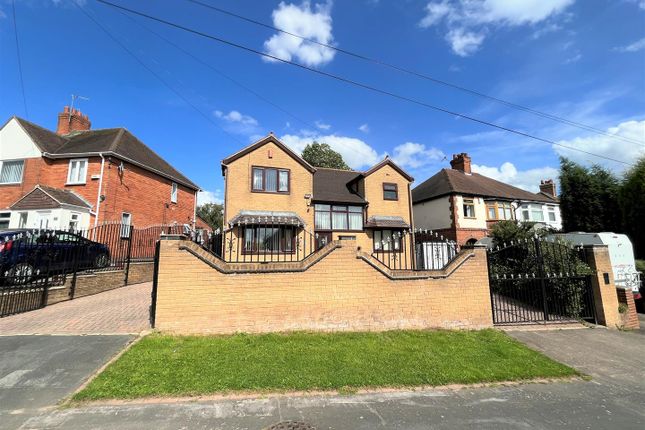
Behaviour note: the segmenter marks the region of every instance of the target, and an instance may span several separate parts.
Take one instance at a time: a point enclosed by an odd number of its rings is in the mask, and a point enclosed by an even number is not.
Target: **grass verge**
[[[526,347],[503,333],[495,330],[459,331],[440,330],[436,331],[394,331],[379,333],[310,333],[216,336],[173,336],[154,334],[144,338],[108,367],[71,400],[78,401],[105,399],[128,399],[156,396],[190,396],[243,391],[259,391],[354,390],[359,388],[402,387],[429,385],[463,384],[574,376],[576,371]]]

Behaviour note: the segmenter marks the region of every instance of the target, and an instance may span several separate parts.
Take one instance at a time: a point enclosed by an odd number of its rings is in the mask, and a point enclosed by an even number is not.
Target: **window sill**
[[[22,184],[22,180],[21,182],[14,182],[0,183],[0,186],[11,186],[20,185]]]
[[[64,185],[67,186],[71,186],[82,185],[86,185],[86,182],[68,182]]]
[[[251,190],[252,193],[268,194],[277,195],[288,195],[291,193],[288,191],[271,191],[255,190]]]

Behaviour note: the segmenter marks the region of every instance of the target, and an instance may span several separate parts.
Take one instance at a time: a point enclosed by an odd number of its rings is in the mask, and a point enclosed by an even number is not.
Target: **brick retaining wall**
[[[156,328],[163,331],[181,333],[207,333],[262,332],[304,330],[378,330],[442,327],[447,328],[479,328],[492,326],[491,309],[485,248],[478,247],[466,250],[443,271],[430,271],[398,274],[387,271],[358,250],[355,241],[350,240],[334,242],[307,263],[292,263],[275,272],[266,264],[246,264],[243,271],[222,262],[188,241],[171,239],[161,241],[157,293]]]

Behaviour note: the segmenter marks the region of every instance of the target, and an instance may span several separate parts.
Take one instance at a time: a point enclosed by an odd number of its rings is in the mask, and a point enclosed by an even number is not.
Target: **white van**
[[[640,298],[639,290],[641,285],[640,274],[636,269],[632,243],[625,234],[619,234],[608,232],[593,233],[577,232],[552,235],[568,241],[575,245],[607,245],[608,249],[616,286],[620,286],[624,288],[631,289],[635,295],[635,299]]]

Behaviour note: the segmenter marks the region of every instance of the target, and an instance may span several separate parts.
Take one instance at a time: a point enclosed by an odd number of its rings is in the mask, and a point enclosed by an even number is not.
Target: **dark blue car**
[[[38,278],[71,271],[107,267],[110,263],[110,252],[106,245],[89,240],[77,234],[63,231],[35,231],[20,229],[0,231],[0,283],[8,284],[24,284]]]

